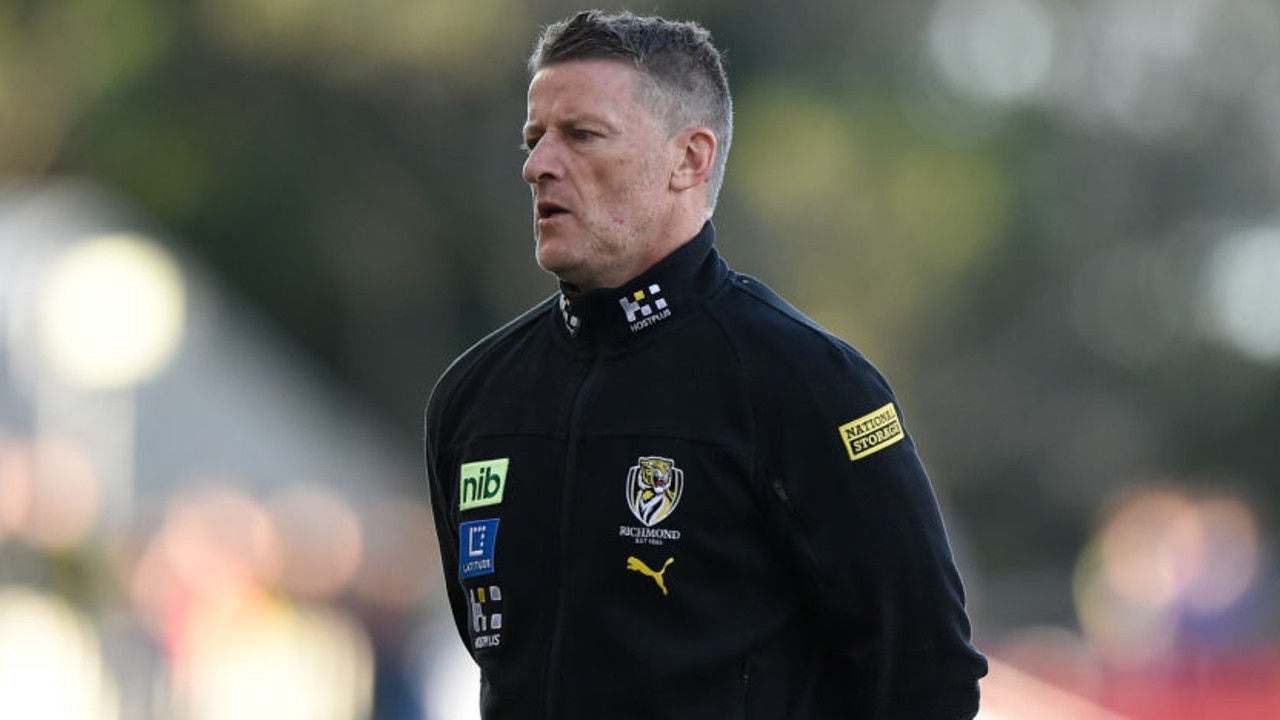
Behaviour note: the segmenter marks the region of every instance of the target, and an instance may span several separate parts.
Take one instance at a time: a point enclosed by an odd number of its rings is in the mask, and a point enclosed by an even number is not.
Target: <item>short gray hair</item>
[[[608,59],[633,64],[645,79],[645,91],[657,115],[665,121],[667,132],[672,135],[692,125],[705,125],[715,134],[717,151],[709,182],[708,215],[713,211],[723,182],[733,127],[732,100],[720,53],[712,43],[710,33],[699,24],[622,12],[611,15],[591,9],[549,26],[543,32],[529,60],[530,75],[548,66],[575,60]]]

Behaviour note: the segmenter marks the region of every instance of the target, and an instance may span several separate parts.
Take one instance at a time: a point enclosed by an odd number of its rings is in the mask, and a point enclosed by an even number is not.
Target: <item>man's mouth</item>
[[[569,213],[568,209],[563,206],[551,201],[538,201],[536,205],[536,212],[538,220],[542,220]]]

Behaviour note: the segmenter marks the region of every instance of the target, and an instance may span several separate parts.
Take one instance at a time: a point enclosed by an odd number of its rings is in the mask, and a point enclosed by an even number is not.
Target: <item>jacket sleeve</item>
[[[445,408],[448,404],[447,384],[442,380],[433,391],[425,415],[424,452],[431,507],[441,560],[441,569],[454,621],[460,637],[468,652],[472,652],[468,631],[469,615],[465,592],[457,573],[459,565],[457,504],[455,492],[450,484],[452,463],[442,441]]]
[[[986,673],[986,660],[972,645],[961,580],[955,567],[935,496],[891,390],[880,374],[856,351],[834,342],[801,367],[760,380],[770,387],[757,413],[761,434],[758,445],[768,493],[781,509],[779,522],[811,612],[827,638],[852,706],[852,717],[882,720],[969,720],[978,710],[978,679]]]

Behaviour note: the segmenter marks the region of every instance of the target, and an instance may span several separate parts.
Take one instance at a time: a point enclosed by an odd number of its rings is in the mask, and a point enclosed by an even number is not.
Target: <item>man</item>
[[[712,214],[731,138],[731,101],[720,58],[704,28],[661,19],[587,12],[547,28],[530,61],[524,176],[533,191],[537,262],[560,279],[560,291],[464,353],[440,379],[426,410],[427,465],[448,591],[459,633],[481,669],[481,713],[485,720],[955,719],[975,716],[985,660],[971,645],[960,583],[930,487],[889,386],[863,356],[807,319],[757,281],[730,271],[714,249]]]

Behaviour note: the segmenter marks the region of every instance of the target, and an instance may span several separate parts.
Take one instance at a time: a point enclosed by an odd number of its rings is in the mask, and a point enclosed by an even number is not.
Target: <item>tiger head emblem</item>
[[[627,493],[628,505],[636,518],[646,526],[653,527],[671,514],[679,502],[683,489],[683,471],[676,467],[672,459],[654,456],[643,456],[628,470]]]

